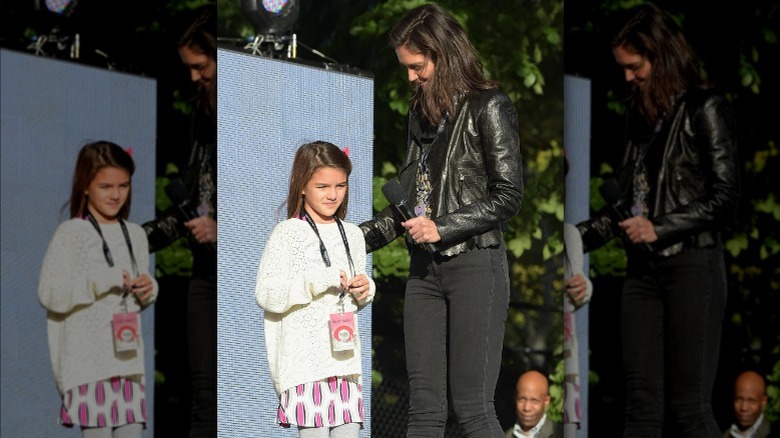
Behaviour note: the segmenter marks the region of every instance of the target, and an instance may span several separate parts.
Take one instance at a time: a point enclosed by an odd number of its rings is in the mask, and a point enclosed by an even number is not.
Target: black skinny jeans
[[[621,309],[623,358],[627,391],[625,437],[661,437],[664,424],[664,414],[668,412],[671,428],[684,437],[699,437],[716,438],[721,436],[711,407],[711,398],[717,367],[727,287],[722,249],[694,249],[663,259],[649,260],[629,253],[628,274],[624,284]]]
[[[504,436],[495,412],[494,401],[495,390],[500,370],[504,332],[509,300],[509,286],[506,251],[503,246],[499,248],[475,249],[444,259],[415,248],[411,256],[410,276],[406,288],[404,311],[404,328],[406,357],[410,388],[410,401],[407,437],[443,438],[448,416],[448,391],[456,417],[468,437],[500,438]]]
[[[216,340],[217,330],[217,288],[215,277],[195,277],[190,280],[187,304],[187,318],[189,359],[192,387],[192,403],[189,438],[216,438],[217,430],[217,344]]]

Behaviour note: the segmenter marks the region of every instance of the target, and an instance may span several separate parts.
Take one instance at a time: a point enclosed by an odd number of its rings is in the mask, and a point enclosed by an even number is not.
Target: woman
[[[523,194],[522,170],[516,110],[507,96],[499,91],[495,83],[484,77],[478,56],[463,29],[451,15],[435,4],[426,4],[410,11],[390,30],[389,41],[415,90],[409,117],[407,152],[399,173],[400,184],[418,216],[408,220],[394,216],[389,207],[362,225],[369,252],[381,248],[406,231],[411,260],[404,305],[404,326],[406,357],[410,388],[410,401],[407,436],[443,437],[448,416],[448,392],[455,413],[467,437],[499,437],[503,434],[495,412],[493,400],[501,363],[504,329],[509,299],[509,287],[506,252],[502,234],[503,224],[518,212]]]
[[[612,41],[613,55],[632,87],[629,103],[626,152],[617,179],[629,202],[632,216],[621,220],[607,213],[579,224],[585,251],[592,250],[620,233],[627,242],[628,265],[621,305],[622,348],[627,394],[624,436],[662,436],[665,410],[679,436],[719,437],[710,402],[718,357],[721,327],[727,290],[723,253],[719,229],[738,206],[738,178],[734,118],[727,101],[702,79],[697,59],[678,26],[670,17],[652,5],[644,5],[633,10]]]
[[[192,397],[189,438],[211,438],[217,435],[217,300],[216,261],[217,221],[216,86],[217,70],[216,7],[211,4],[198,9],[199,15],[181,35],[177,43],[180,59],[190,72],[190,78],[198,87],[198,94],[194,102],[191,137],[192,147],[186,169],[182,176],[184,188],[195,217],[181,214],[175,205],[161,218],[142,224],[148,236],[150,251],[154,252],[164,248],[183,236],[187,236],[193,259],[192,276],[187,294],[187,337]]]

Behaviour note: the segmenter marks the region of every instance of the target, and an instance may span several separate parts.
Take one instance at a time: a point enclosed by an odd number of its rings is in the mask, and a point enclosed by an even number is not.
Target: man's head
[[[737,426],[741,429],[748,429],[754,425],[763,411],[767,402],[767,398],[765,388],[765,383],[763,377],[757,373],[752,371],[747,371],[739,375],[736,380],[734,390],[734,409]]]
[[[545,412],[550,402],[548,381],[546,376],[536,371],[528,371],[521,375],[517,382],[515,399],[516,401],[516,412],[518,422],[523,430],[529,430],[538,424]]]

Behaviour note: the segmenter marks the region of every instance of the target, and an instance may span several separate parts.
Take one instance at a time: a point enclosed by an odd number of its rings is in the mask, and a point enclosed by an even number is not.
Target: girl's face
[[[651,73],[652,67],[651,62],[644,56],[627,50],[623,45],[614,48],[613,52],[616,62],[620,65],[624,72],[626,81],[631,83],[636,88],[642,89]]]
[[[407,73],[409,81],[414,83],[424,88],[426,83],[432,76],[435,68],[435,64],[432,60],[421,54],[413,54],[404,44],[395,49],[399,63],[403,66]]]
[[[346,194],[347,186],[347,175],[343,170],[332,167],[321,167],[315,171],[310,179],[306,184],[302,192],[304,196],[304,203],[306,210],[311,216],[316,223],[330,223],[334,221],[334,215],[342,203]]]
[[[130,190],[130,174],[126,169],[115,167],[106,166],[99,169],[95,176],[85,191],[85,193],[88,197],[88,209],[98,222],[103,223],[112,223],[117,221],[117,215],[126,201]]]

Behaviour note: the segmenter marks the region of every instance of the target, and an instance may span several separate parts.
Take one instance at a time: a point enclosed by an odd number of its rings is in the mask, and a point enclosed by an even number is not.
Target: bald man
[[[546,376],[536,371],[531,370],[522,374],[517,381],[515,397],[516,405],[516,422],[514,426],[506,431],[506,438],[534,438],[563,437],[562,425],[554,422],[546,416],[546,410],[550,403],[549,384]]]
[[[756,372],[746,371],[739,375],[735,381],[734,394],[734,406],[735,422],[723,433],[722,438],[764,438],[770,436],[771,429],[775,429],[770,424],[763,416],[763,411],[767,403],[766,389],[764,378]]]

